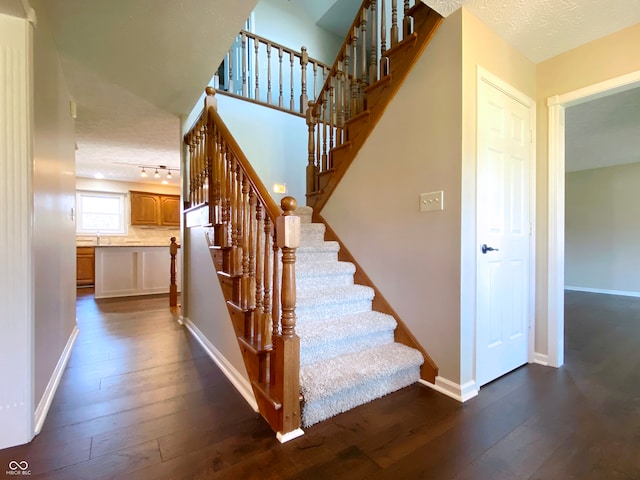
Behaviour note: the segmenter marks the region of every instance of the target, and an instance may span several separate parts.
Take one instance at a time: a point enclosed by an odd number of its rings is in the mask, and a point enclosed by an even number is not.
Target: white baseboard
[[[438,375],[435,384],[433,384],[424,380],[420,380],[420,382],[429,387],[462,403],[463,403],[478,395],[478,390],[476,387],[475,381],[469,381],[462,385],[458,384]]]
[[[221,370],[243,397],[255,412],[259,411],[257,403],[251,386],[248,380],[225,358],[199,329],[189,318],[182,317],[181,322],[191,333]]]
[[[289,441],[304,435],[304,431],[299,428],[295,430],[282,435],[279,431],[276,435],[276,437],[280,443],[285,443]]]
[[[52,402],[67,364],[79,332],[76,324],[59,359],[42,397],[34,413],[35,436],[39,434],[42,428]]]
[[[534,353],[533,363],[538,364],[544,366],[549,366],[548,355],[535,352]]]
[[[623,296],[634,297],[640,297],[640,292],[621,291],[615,290],[610,290],[593,288],[572,286],[564,286],[565,290],[592,293],[597,293],[602,294]]]

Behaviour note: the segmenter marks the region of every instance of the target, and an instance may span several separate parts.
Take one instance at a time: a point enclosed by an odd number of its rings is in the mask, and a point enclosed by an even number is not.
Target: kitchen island
[[[140,295],[168,293],[170,284],[170,254],[169,245],[163,246],[97,245],[95,249],[95,299]],[[181,265],[179,254],[176,259],[176,265],[177,271],[176,280],[179,292],[181,288]]]

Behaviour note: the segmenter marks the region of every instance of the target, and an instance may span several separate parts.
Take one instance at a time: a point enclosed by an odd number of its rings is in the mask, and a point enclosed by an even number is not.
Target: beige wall
[[[189,289],[183,290],[183,312],[186,316],[204,335],[219,352],[245,379],[249,381],[233,327],[205,237],[203,229],[199,227],[194,227],[185,230],[184,246],[188,247],[183,252],[185,256],[184,263],[188,263],[189,268],[185,270],[185,282],[189,285]]]
[[[640,295],[640,188],[640,163],[630,164],[568,173],[566,177],[566,201],[565,284],[569,287],[592,289],[614,292],[625,292]]]
[[[70,95],[61,69],[57,52],[47,26],[46,18],[39,16],[38,26],[34,30],[34,140],[33,203],[33,241],[35,280],[35,390],[35,406],[39,403],[66,344],[75,325],[76,274],[75,269],[75,224],[70,211],[75,205],[75,139],[74,122],[69,113]],[[31,3],[39,14],[41,2],[36,0]]]
[[[418,61],[323,210],[323,215],[386,298],[440,367],[440,375],[458,383],[460,368],[460,181],[461,169],[462,81],[461,60],[462,50],[461,13],[457,12],[445,20],[422,56]],[[444,211],[420,213],[418,197],[420,193],[444,190]]]
[[[533,100],[536,96],[535,73],[535,65],[513,47],[506,42],[471,13],[463,8],[462,12],[463,52],[463,103],[462,138],[462,191],[461,306],[461,374],[460,383],[464,384],[475,379],[476,271],[476,257],[479,242],[476,238],[476,188],[477,116],[477,83],[478,67],[481,67]]]
[[[548,149],[548,116],[547,99],[552,96],[566,93],[626,74],[640,71],[640,56],[637,49],[640,44],[640,24],[638,24],[580,47],[538,64],[536,70],[537,102],[537,207],[536,308],[537,315],[536,345],[543,346],[548,342],[547,320],[545,316],[547,301],[547,274],[548,250],[547,246],[548,234]],[[549,353],[538,346],[540,353]]]

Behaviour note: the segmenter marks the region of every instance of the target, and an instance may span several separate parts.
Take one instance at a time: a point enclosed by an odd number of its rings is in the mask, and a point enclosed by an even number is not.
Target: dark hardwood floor
[[[4,473],[10,461],[28,461],[33,479],[309,479],[581,479],[640,479],[640,299],[568,292],[566,296],[566,365],[559,370],[533,365],[523,367],[482,388],[480,395],[463,405],[421,385],[415,385],[307,429],[304,436],[281,446],[263,419],[255,414],[186,330],[178,325],[169,311],[167,297],[123,299],[95,302],[90,291],[81,290],[78,296],[79,337],[41,434],[29,444],[0,451],[0,478],[16,478]]]

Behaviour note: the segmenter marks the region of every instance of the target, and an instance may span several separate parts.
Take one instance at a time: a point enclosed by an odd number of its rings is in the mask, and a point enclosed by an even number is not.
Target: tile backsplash
[[[178,238],[176,242],[180,243],[180,229],[177,227],[162,227],[138,226],[128,225],[128,235],[110,236],[101,234],[100,239],[100,245],[104,246],[113,245],[169,246],[171,236]],[[79,235],[75,238],[77,246],[87,246],[98,245],[98,240],[97,236]]]

